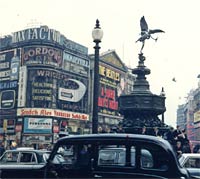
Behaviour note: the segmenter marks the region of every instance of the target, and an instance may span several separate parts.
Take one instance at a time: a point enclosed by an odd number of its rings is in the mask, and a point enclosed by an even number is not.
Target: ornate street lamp
[[[103,32],[100,27],[99,21],[97,18],[96,23],[96,25],[92,32],[93,42],[95,42],[95,46],[94,47],[95,51],[94,62],[94,77],[93,82],[94,80],[93,91],[93,107],[92,124],[92,132],[93,134],[98,133],[98,100],[99,92],[98,94],[99,88],[99,50],[100,48],[99,43],[100,43],[103,36]]]

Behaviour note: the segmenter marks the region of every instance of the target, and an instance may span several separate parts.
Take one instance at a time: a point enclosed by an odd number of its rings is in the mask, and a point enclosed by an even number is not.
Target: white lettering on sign
[[[8,71],[4,71],[0,72],[0,79],[2,77],[6,77],[10,76],[10,70],[6,70]]]
[[[16,43],[31,40],[47,40],[56,42],[60,43],[60,40],[61,36],[60,32],[59,32],[55,30],[47,28],[49,27],[43,26],[45,27],[35,28],[27,29],[22,31],[14,32],[12,38],[12,43]]]
[[[9,62],[3,62],[5,63],[0,63],[0,69],[4,69],[9,68]]]
[[[0,55],[0,61],[5,61],[6,54],[2,54],[4,55]]]

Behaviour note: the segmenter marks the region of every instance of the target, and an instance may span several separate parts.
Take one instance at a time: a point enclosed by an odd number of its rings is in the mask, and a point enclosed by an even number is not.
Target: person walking
[[[4,143],[2,142],[0,142],[0,156],[2,156],[5,151]]]

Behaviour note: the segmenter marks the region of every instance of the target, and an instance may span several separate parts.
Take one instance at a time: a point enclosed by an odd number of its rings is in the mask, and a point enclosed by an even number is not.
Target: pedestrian
[[[2,156],[5,151],[4,143],[1,141],[0,144],[0,156]]]
[[[153,136],[160,137],[162,136],[158,128],[159,127],[154,127],[154,129],[152,133]]]
[[[118,129],[118,133],[125,133],[121,125],[120,127],[119,125]]]
[[[174,131],[173,127],[169,127],[171,128],[164,134],[164,139],[168,141],[173,147],[174,148],[176,144],[175,143],[173,132]]]
[[[180,141],[178,141],[176,142],[175,151],[178,158],[179,158],[183,152],[182,146]]]
[[[147,135],[147,131],[146,126],[143,126],[141,133],[143,135]]]
[[[12,140],[10,148],[11,150],[15,150],[17,148],[17,144],[14,140],[13,142]]]
[[[179,140],[182,135],[182,132],[179,125],[177,125],[176,127],[176,131],[175,129],[173,133],[174,137],[174,140],[177,141]]]
[[[200,144],[196,144],[194,148],[193,149],[193,153],[200,153]]]

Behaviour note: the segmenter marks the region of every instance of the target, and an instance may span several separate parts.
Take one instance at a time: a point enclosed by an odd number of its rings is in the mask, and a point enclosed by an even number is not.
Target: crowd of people
[[[138,133],[145,135],[150,135],[159,137],[163,138],[169,142],[172,146],[178,158],[182,153],[200,153],[200,144],[197,144],[195,147],[191,146],[190,142],[188,139],[185,129],[181,130],[180,126],[177,126],[175,130],[171,127],[168,131],[164,133],[160,131],[158,127],[154,127],[153,130],[149,130],[151,131],[150,133],[146,126],[143,126],[140,132]],[[116,126],[118,127],[108,128],[109,127],[105,128],[99,127],[98,129],[98,133],[125,133],[125,132],[121,126]],[[5,148],[4,144],[1,140],[0,143],[0,156],[8,149],[16,149],[17,147],[17,143],[14,141],[12,141],[10,146],[8,146]],[[37,148],[39,149],[44,149],[51,150],[52,146],[50,145],[46,146],[42,145]]]
[[[151,135],[164,138],[166,140],[171,144],[173,148],[176,153],[177,157],[178,157],[183,153],[200,153],[200,145],[197,144],[194,148],[192,147],[190,142],[187,136],[186,131],[185,129],[182,130],[177,124],[176,129],[173,129],[171,126],[170,129],[166,132],[164,133],[160,132],[158,128],[156,126],[153,130],[153,132],[149,133],[147,131],[146,127],[144,126],[141,131],[141,134]]]
[[[170,129],[166,132],[160,131],[158,127],[151,128],[151,130],[145,126],[142,127],[139,133],[139,134],[156,136],[159,137],[163,138],[169,142],[172,146],[178,158],[182,153],[200,153],[200,144],[193,147],[192,147],[190,142],[187,136],[186,131],[184,128],[183,131],[180,127],[180,126],[177,125],[175,130],[173,127],[168,128]],[[109,129],[109,130],[106,128],[99,127],[99,133],[124,133],[124,130],[121,128],[123,127],[117,127]]]

